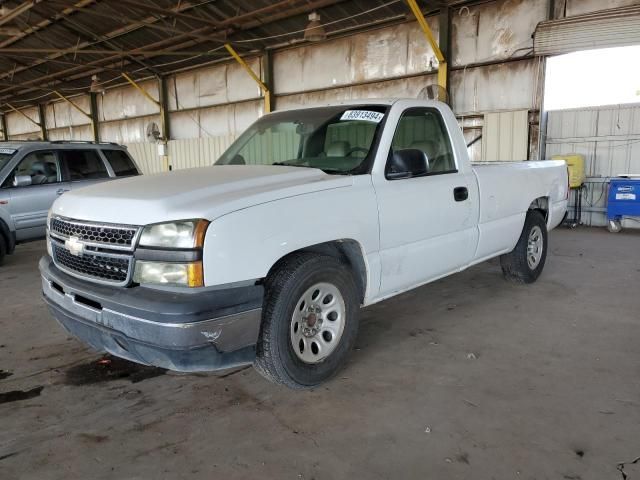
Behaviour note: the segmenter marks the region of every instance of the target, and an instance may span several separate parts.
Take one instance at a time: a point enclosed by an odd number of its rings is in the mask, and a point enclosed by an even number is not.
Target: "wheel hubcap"
[[[534,226],[531,230],[528,237],[527,252],[527,262],[530,269],[535,269],[539,264],[542,257],[544,242],[542,231],[539,226]]]
[[[299,359],[306,363],[319,363],[327,357],[337,348],[344,330],[346,310],[344,299],[336,286],[329,283],[318,283],[307,289],[298,301],[292,317],[290,329],[290,338],[293,349]]]

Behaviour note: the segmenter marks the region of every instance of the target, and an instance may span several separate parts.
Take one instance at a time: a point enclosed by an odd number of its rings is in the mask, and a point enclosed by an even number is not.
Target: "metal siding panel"
[[[88,117],[84,115],[71,105],[65,101],[57,101],[46,105],[46,121],[47,129],[52,129],[85,124],[89,121]],[[70,99],[84,111],[89,115],[90,109],[90,99],[88,95],[74,97]]]
[[[527,160],[528,134],[528,110],[521,111],[489,113],[485,115],[483,131],[483,161],[502,161]]]
[[[169,160],[173,170],[211,166],[228,147],[235,138],[231,136],[221,136],[219,137],[199,138],[176,140],[172,140],[168,142]]]
[[[504,110],[532,109],[537,108],[533,93],[535,89],[535,81],[539,66],[536,59],[453,71],[450,76],[451,101],[455,112],[459,114],[466,114]]]
[[[91,125],[81,125],[79,126],[72,126],[61,128],[52,129],[48,130],[48,136],[49,140],[80,140],[93,141],[93,131]]]
[[[150,174],[162,172],[162,160],[157,153],[157,144],[145,142],[126,143],[126,145],[130,154],[136,162],[139,168],[141,169],[143,174]]]
[[[640,104],[628,106],[609,106],[593,108],[552,111],[548,112],[547,149],[547,157],[559,154],[577,153],[585,156],[585,167],[587,174],[586,187],[583,193],[583,223],[593,226],[606,226],[606,192],[609,177],[624,173],[640,173]],[[632,222],[626,222],[625,227],[638,227]]]
[[[531,34],[535,29],[536,25],[547,18],[547,0],[501,0],[455,10],[456,14],[451,16],[452,30],[452,46],[453,58],[451,62],[453,66],[460,66],[493,60],[513,58],[519,55],[525,55],[531,47]]]
[[[140,92],[132,86],[125,86],[106,90],[102,95],[98,96],[98,111],[100,120],[115,120],[154,114],[159,112],[159,107],[153,103]],[[158,82],[153,80],[138,83],[154,98],[158,100]]]
[[[416,22],[405,24],[383,28],[326,42],[316,45],[307,45],[274,53],[274,92],[279,95],[343,86],[429,71],[438,66],[433,52]],[[437,38],[438,32],[438,20],[436,16],[429,16],[427,20]]]
[[[22,135],[26,138],[32,138],[34,135],[38,137],[40,136],[40,130],[38,126],[28,120],[22,115],[13,111],[9,111],[6,115],[7,128],[10,136],[13,139],[18,139],[18,135]],[[32,107],[28,108],[20,109],[20,111],[38,123],[39,120],[39,116],[37,107]]]

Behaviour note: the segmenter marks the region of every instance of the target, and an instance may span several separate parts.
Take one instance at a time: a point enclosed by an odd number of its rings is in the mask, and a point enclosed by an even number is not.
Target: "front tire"
[[[315,387],[334,376],[343,365],[355,342],[358,330],[359,302],[358,289],[349,268],[334,257],[309,253],[298,253],[286,258],[266,280],[262,325],[257,347],[257,356],[254,365],[257,371],[269,380],[296,389]]]
[[[540,211],[534,210],[529,210],[526,216],[524,227],[517,244],[513,251],[500,257],[500,261],[504,277],[509,280],[515,283],[531,283],[535,282],[541,273],[544,267],[547,253],[548,235],[545,220]]]

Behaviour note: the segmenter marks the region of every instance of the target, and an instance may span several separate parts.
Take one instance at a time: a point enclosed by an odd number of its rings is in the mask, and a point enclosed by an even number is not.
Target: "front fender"
[[[368,268],[368,282],[374,282],[370,256],[377,254],[379,243],[377,206],[370,175],[355,176],[353,185],[296,196],[258,205],[231,213],[214,220],[209,226],[204,243],[203,261],[206,286],[221,285],[264,278],[277,261],[291,252],[320,243],[341,239],[352,239],[360,243]]]

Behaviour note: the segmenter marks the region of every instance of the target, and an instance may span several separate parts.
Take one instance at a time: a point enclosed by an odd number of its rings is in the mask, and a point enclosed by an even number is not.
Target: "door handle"
[[[70,190],[67,189],[60,188],[56,191],[56,195],[61,195],[66,192]]]
[[[468,189],[465,187],[455,187],[453,191],[454,195],[454,200],[458,202],[467,200],[468,198]]]

